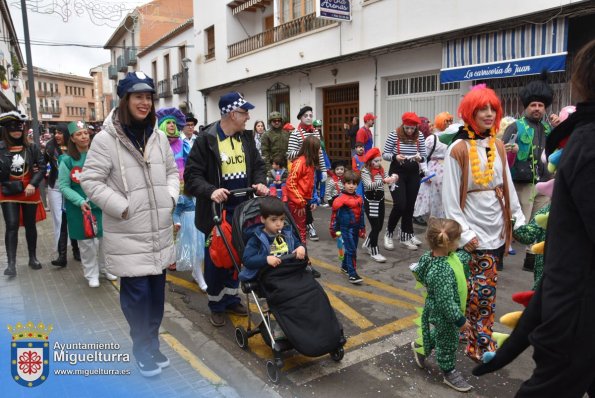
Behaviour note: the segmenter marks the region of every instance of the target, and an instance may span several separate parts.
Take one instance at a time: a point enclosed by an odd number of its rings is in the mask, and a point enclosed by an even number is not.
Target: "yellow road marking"
[[[407,291],[387,284],[367,277],[363,277],[365,283],[371,286],[373,286],[390,293],[407,298],[413,301],[423,304],[424,300],[422,296]],[[333,272],[337,273],[341,272],[339,267],[331,264],[319,259],[310,258],[312,264],[323,268]]]
[[[327,282],[323,282],[323,285],[336,292],[339,292],[371,301],[379,302],[385,304],[408,309],[415,310],[416,306],[413,304],[398,299],[394,299],[372,293]]]
[[[370,342],[395,333],[413,325],[413,320],[419,315],[413,314],[379,327],[374,328],[354,336],[347,336],[347,342],[344,347],[345,351],[349,350]],[[310,363],[325,357],[319,357],[313,358],[300,355],[296,355],[286,359],[283,370],[288,370],[298,366]]]
[[[190,366],[210,382],[218,385],[225,384],[225,381],[208,367],[208,366],[192,353],[181,343],[169,333],[162,333],[161,336],[168,344],[175,351],[185,360],[190,364]]]
[[[341,313],[358,327],[361,329],[366,329],[371,327],[375,325],[367,319],[342,300],[329,291],[325,291],[333,308]]]
[[[202,292],[196,284],[192,282],[182,278],[174,276],[167,272],[166,276],[166,280],[177,285],[196,292],[201,293],[203,293]]]

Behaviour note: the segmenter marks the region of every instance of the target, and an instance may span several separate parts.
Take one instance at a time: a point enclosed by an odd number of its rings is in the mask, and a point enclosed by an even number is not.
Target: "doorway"
[[[345,123],[349,124],[354,116],[359,116],[359,83],[323,89],[323,112],[324,116],[322,129],[322,133],[326,146],[326,150],[331,161],[338,160],[350,161],[351,155],[350,141],[344,128]]]

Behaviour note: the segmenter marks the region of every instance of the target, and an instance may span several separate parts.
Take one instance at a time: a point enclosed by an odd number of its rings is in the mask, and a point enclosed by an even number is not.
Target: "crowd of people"
[[[159,348],[158,329],[163,317],[166,271],[188,263],[197,284],[207,295],[211,322],[216,328],[226,324],[225,313],[248,315],[239,295],[239,280],[234,269],[218,264],[219,258],[209,248],[214,226],[214,210],[230,225],[235,208],[246,198],[229,195],[231,190],[252,187],[257,196],[273,197],[263,204],[263,226],[252,249],[265,266],[279,267],[279,248],[273,231],[284,229],[280,209],[286,205],[298,228],[299,236],[290,235],[288,249],[307,259],[307,242],[320,240],[313,223],[317,206],[331,206],[330,237],[343,240],[344,256],[340,266],[350,284],[362,284],[357,265],[358,240],[375,262],[387,261],[378,246],[381,238],[385,251],[395,251],[394,237],[403,249],[418,250],[423,240],[415,235],[413,223],[427,225],[426,238],[430,248],[411,269],[428,292],[421,321],[422,339],[412,344],[415,361],[422,368],[433,349],[446,384],[461,392],[472,388],[455,368],[454,359],[459,339],[466,340],[465,355],[480,364],[479,374],[505,365],[531,342],[535,347],[536,372],[519,390],[521,396],[548,396],[547,389],[573,384],[573,394],[595,389],[595,373],[589,365],[595,346],[587,333],[592,327],[594,264],[591,253],[595,236],[590,226],[593,213],[589,182],[594,179],[592,151],[595,44],[593,40],[576,57],[572,85],[583,101],[559,115],[545,113],[554,97],[545,75],[527,84],[518,94],[526,110],[518,120],[505,119],[498,95],[484,84],[475,86],[462,98],[456,117],[446,112],[437,114],[433,123],[411,111],[403,113],[400,125],[388,133],[382,151],[374,140],[375,115],[353,116],[344,126],[352,151],[351,162],[327,158],[321,120],[316,120],[311,106],[299,109],[296,128],[277,111],[270,112],[267,122],[256,120],[251,131],[245,128],[254,106],[237,91],[219,97],[220,120],[196,133],[197,120],[175,108],[154,109],[155,82],[142,72],[130,72],[118,84],[119,106],[112,110],[97,135],[83,120],[55,126],[40,146],[28,139],[25,116],[14,111],[1,114],[0,169],[0,202],[6,226],[7,276],[15,277],[19,225],[25,226],[30,268],[38,271],[36,223],[46,217],[39,185],[46,179],[57,257],[52,266],[66,267],[69,237],[75,259],[81,261],[88,286],[98,288],[100,274],[110,281],[120,278],[120,303],[130,327],[134,355],[141,373],[150,378],[170,364]],[[523,268],[534,272],[535,297],[509,340],[500,349],[492,335],[496,307],[497,277],[513,238],[528,245]],[[557,182],[551,201],[535,184],[548,184],[554,178],[546,157],[564,149],[555,177]],[[534,253],[531,245],[546,238],[545,229],[536,225],[536,215],[549,214],[547,257]],[[175,239],[184,232],[198,248],[188,259],[188,239]],[[242,272],[239,279],[254,278],[255,272]],[[388,225],[382,234],[388,204]],[[260,267],[249,257],[250,269]],[[580,353],[569,348],[582,344]],[[321,274],[309,265],[313,277]]]

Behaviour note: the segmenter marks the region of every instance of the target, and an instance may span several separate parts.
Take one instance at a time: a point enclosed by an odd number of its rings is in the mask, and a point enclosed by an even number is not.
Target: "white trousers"
[[[54,189],[48,187],[48,199],[50,208],[50,212],[52,217],[54,229],[54,235],[55,241],[54,246],[54,250],[58,250],[57,249],[60,233],[62,218],[63,196],[61,192],[57,187],[57,181]]]
[[[92,239],[78,240],[82,264],[85,278],[89,281],[98,280],[100,271],[105,273],[105,262],[102,244],[102,238],[96,238]]]

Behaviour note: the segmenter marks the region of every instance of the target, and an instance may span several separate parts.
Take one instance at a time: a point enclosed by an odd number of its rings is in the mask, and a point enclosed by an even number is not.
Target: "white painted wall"
[[[216,54],[214,59],[204,63],[199,63],[197,72],[201,77],[198,82],[198,89],[211,87],[248,77],[357,52],[368,49],[429,36],[436,36],[451,31],[527,15],[543,10],[560,8],[560,0],[548,0],[534,1],[502,0],[496,5],[474,0],[452,0],[446,3],[441,0],[378,0],[364,3],[360,0],[352,0],[352,21],[334,25],[316,34],[301,36],[232,60],[227,58],[227,46],[248,37],[246,33],[261,32],[263,16],[270,12],[240,13],[247,15],[233,16],[228,1],[194,0],[194,18],[197,35],[196,47],[197,55],[205,53],[204,28],[215,25]],[[567,0],[564,5],[587,1],[583,0]]]
[[[189,29],[161,44],[160,46],[138,58],[137,69],[142,71],[153,78],[157,91],[157,83],[167,77],[171,79],[173,75],[183,70],[180,60],[178,47],[186,45],[186,57],[193,61],[189,66],[188,76],[189,74],[189,90],[188,97],[192,106],[192,110],[201,125],[202,124],[203,106],[202,94],[196,88],[197,83],[195,50],[193,46],[195,42],[194,29]],[[156,109],[164,107],[178,107],[179,104],[186,101],[186,93],[181,94],[173,94],[168,98],[158,98],[155,104]],[[165,76],[164,56],[169,53],[170,72],[170,76]],[[151,76],[152,72],[152,62],[157,60],[157,76]],[[173,89],[173,80],[172,82],[172,91]]]

